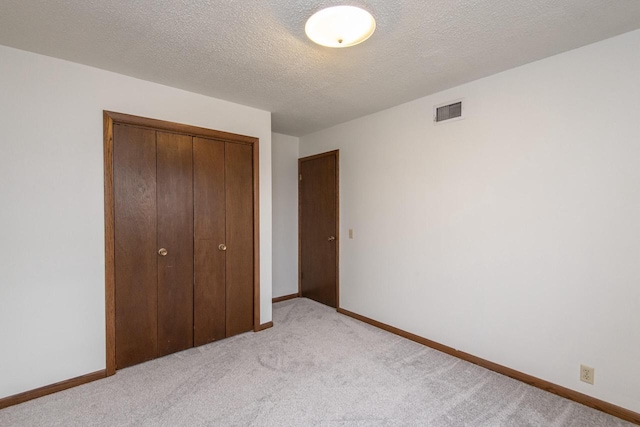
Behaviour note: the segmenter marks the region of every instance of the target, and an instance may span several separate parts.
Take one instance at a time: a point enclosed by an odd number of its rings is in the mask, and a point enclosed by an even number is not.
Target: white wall
[[[299,147],[299,138],[281,134],[272,133],[272,170],[273,192],[273,297],[290,295],[298,292],[298,168],[297,163]]]
[[[300,138],[301,157],[340,148],[341,234],[340,302],[342,307],[455,348],[627,408],[640,412],[640,384],[635,369],[640,357],[640,54],[640,30],[502,73]],[[433,105],[465,97],[467,119],[436,126],[431,122]],[[580,362],[595,367],[594,387],[578,380]],[[355,230],[355,240],[347,237],[349,227]]]
[[[258,137],[260,141],[261,323],[271,321],[272,270],[271,251],[271,113],[76,64],[0,46],[0,149],[0,398],[105,368],[103,164],[102,109],[210,128]]]

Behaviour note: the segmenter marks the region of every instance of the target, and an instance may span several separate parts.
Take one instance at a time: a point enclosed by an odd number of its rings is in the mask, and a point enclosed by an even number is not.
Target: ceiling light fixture
[[[335,6],[318,11],[308,19],[305,27],[305,31],[308,37],[314,42],[323,46],[335,48],[342,48],[356,45],[366,40],[372,35],[375,30],[376,26],[375,20],[369,12],[354,6]]]

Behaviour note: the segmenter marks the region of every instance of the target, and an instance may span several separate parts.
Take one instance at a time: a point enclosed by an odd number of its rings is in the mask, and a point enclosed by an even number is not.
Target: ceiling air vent
[[[464,118],[463,113],[463,100],[457,100],[457,101],[445,104],[438,105],[434,107],[434,123],[436,124],[447,121],[458,120]]]

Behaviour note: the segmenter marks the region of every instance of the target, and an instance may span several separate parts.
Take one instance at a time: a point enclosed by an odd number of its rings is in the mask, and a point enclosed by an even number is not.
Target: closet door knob
[[[222,251],[226,251],[227,248],[225,244],[220,244],[218,247],[219,250]]]
[[[163,248],[162,248],[158,250],[158,254],[161,256],[166,256],[168,253],[167,249]]]
[[[337,239],[333,236],[330,236],[328,239],[328,241],[333,241]]]

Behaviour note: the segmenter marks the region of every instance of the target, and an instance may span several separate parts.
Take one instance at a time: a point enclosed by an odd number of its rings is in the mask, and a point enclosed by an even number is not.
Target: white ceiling
[[[363,0],[359,1],[305,0],[0,0],[0,44],[52,56],[271,111],[273,131],[298,136],[312,132],[504,70],[597,41],[640,28],[640,0]],[[370,11],[377,20],[377,30],[367,42],[351,48],[331,49],[315,45],[305,37],[304,28],[305,20],[315,11],[336,4],[357,5]]]

